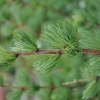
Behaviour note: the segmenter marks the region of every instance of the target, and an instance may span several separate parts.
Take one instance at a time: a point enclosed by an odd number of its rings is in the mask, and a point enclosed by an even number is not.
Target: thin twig
[[[6,85],[2,87],[4,87],[4,88],[8,89],[11,88],[9,89],[13,88],[24,89],[28,89],[30,87],[26,86],[9,86]]]
[[[64,52],[64,50],[62,49],[58,49],[54,50],[41,50],[33,51],[21,52],[12,52],[16,55],[19,56],[23,55],[27,55],[40,54],[63,54]]]
[[[88,78],[84,79],[81,79],[68,82],[65,82],[61,84],[63,85],[69,85],[78,83],[91,81],[94,80],[98,79],[96,78]],[[100,80],[100,77],[99,78]]]
[[[92,49],[82,49],[81,52],[84,53],[89,53],[96,54],[100,54],[100,50]]]
[[[53,89],[64,87],[71,89],[77,88],[78,87],[82,87],[86,85],[83,84],[78,84],[80,85],[72,86],[68,86],[64,85],[56,86],[53,85],[49,86],[41,86],[39,87],[44,89],[46,88],[47,89],[55,90]],[[5,85],[4,87],[3,85],[3,88],[8,89],[17,88],[18,89],[25,90],[29,88],[29,86],[9,86]]]
[[[66,85],[70,85],[78,83],[86,82],[94,80],[97,80],[97,78],[99,79],[100,79],[100,77],[97,77],[95,78],[89,78],[81,79],[68,82],[61,83],[63,84],[59,86],[50,85],[52,86],[40,86],[40,88],[46,88],[53,89],[62,87],[66,87]],[[28,89],[30,87],[28,86],[9,86],[5,85],[2,87],[7,88],[15,88],[24,89]],[[81,87],[85,85],[84,84],[80,84],[82,85],[79,85],[71,87],[72,86],[67,86],[67,88],[71,88],[72,89],[77,87]]]
[[[20,52],[13,52],[15,55],[20,56],[27,55],[40,54],[64,54],[64,50],[66,49],[56,49],[52,50],[40,50],[34,51]],[[100,54],[100,50],[92,49],[81,49],[80,52],[83,53],[87,53],[96,54]]]

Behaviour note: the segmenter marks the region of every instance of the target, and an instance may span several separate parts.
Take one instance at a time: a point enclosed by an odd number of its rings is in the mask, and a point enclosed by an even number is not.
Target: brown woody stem
[[[73,80],[75,81],[65,82],[61,84],[63,85],[69,85],[77,83],[86,82],[98,79],[96,78],[88,78],[84,79],[75,80],[77,79]],[[100,79],[100,78],[99,77],[99,79]]]
[[[43,50],[33,51],[21,52],[12,52],[17,56],[30,55],[37,54],[63,54],[64,53],[64,49],[56,49],[54,50]]]
[[[64,50],[66,49],[55,49],[53,50],[42,50],[34,51],[20,52],[12,52],[17,56],[29,55],[38,54],[64,54]],[[80,52],[83,53],[89,53],[96,54],[100,54],[100,50],[92,49],[81,49]]]
[[[100,54],[100,50],[92,49],[82,49],[81,52],[84,53],[89,53],[96,54]]]
[[[46,88],[53,89],[62,87],[66,87],[66,85],[69,85],[79,83],[86,82],[94,80],[98,80],[96,79],[98,78],[99,81],[100,77],[96,77],[96,78],[88,78],[76,80],[68,82],[61,83],[63,84],[60,86],[53,86],[55,85],[47,86],[40,86],[40,88]],[[15,88],[24,89],[28,89],[30,87],[26,86],[9,86],[5,85],[5,86],[2,87],[5,88]],[[69,86],[66,88],[74,89],[72,88],[80,87],[84,86],[84,84],[82,85],[83,84],[75,86],[73,87]]]

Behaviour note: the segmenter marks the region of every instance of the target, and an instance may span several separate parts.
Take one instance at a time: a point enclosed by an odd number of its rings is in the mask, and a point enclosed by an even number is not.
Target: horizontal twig
[[[81,52],[84,53],[89,53],[96,54],[100,54],[100,50],[92,49],[82,49]]]
[[[52,50],[40,50],[34,51],[20,52],[12,52],[17,56],[29,55],[38,54],[64,54],[65,49],[56,49]],[[96,54],[100,54],[100,50],[92,49],[81,49],[80,52],[83,53],[87,53]]]
[[[23,55],[27,55],[40,54],[63,54],[64,53],[64,49],[56,49],[54,50],[41,50],[33,51],[21,52],[13,52],[14,54],[18,56]]]
[[[50,85],[52,86],[38,86],[41,88],[46,88],[53,89],[57,88],[64,87],[71,89],[79,87],[82,87],[86,85],[82,84],[79,84],[75,86],[68,86],[66,85],[70,85],[78,83],[86,82],[94,80],[96,80],[100,79],[100,77],[95,77],[97,78],[88,78],[76,80],[68,82],[61,83],[63,84],[59,86]],[[8,88],[15,88],[24,89],[28,89],[30,87],[28,86],[9,86],[5,85],[2,87],[10,89]]]
[[[95,77],[97,78],[88,78],[76,80],[76,78],[74,81],[66,82],[62,83],[62,85],[69,85],[78,83],[91,81],[94,80],[99,80],[100,78],[100,77]]]
[[[24,89],[28,89],[30,87],[26,86],[12,86],[4,85],[3,87],[7,89],[11,88],[9,89],[13,88]]]
[[[64,87],[68,88],[72,90],[72,89],[85,86],[84,84],[79,84],[75,86],[68,86],[64,85],[58,86],[50,85],[52,86],[40,86],[40,88],[44,89],[42,88],[46,89],[44,88],[49,89],[54,89]],[[3,88],[8,89],[17,88],[18,89],[25,90],[29,88],[28,86],[9,86],[5,85],[4,87],[3,85]]]

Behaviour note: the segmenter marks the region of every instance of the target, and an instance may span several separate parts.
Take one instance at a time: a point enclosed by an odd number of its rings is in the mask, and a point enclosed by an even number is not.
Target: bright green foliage
[[[16,79],[14,83],[14,85],[20,86],[24,86],[28,85],[30,80],[29,77],[29,70],[26,68],[22,69],[20,69],[16,74]]]
[[[41,75],[40,72],[38,78],[37,76],[40,85],[43,86],[53,86],[51,85],[56,86],[60,87],[59,88],[55,88],[52,92],[52,90],[48,88],[44,89],[46,88],[41,88],[39,92],[38,91],[39,100],[62,100],[66,98],[67,99],[69,99],[71,95],[70,94],[70,89],[68,89],[66,85],[66,87],[61,87],[62,82],[64,82],[66,78],[67,75],[62,71],[61,70],[57,72],[54,71],[54,74],[53,72],[51,73]]]
[[[75,88],[73,91],[73,96],[71,97],[76,98],[79,100],[82,100],[82,96],[84,96],[82,94],[84,86],[83,88]],[[71,92],[71,94],[72,94],[72,93]]]
[[[38,97],[39,95],[39,100],[50,100],[51,98],[52,93],[51,90],[47,89],[41,89],[39,92]]]
[[[14,47],[11,48],[12,51],[30,51],[37,50],[36,40],[35,39],[34,35],[29,32],[23,28],[18,28],[20,29],[16,29],[14,32],[15,39],[15,43]]]
[[[82,33],[82,36],[80,40],[80,46],[81,48],[90,49],[100,49],[100,31],[98,30],[93,30],[91,31],[86,31]]]
[[[73,47],[75,43],[77,43],[76,31],[74,27],[68,22],[65,20],[63,21],[58,21],[55,25],[53,24],[48,25],[48,26],[45,30],[45,32],[44,30],[42,36],[43,40],[47,41],[52,47],[57,48],[65,48],[67,46],[73,45]]]
[[[20,100],[21,94],[22,96],[23,91],[19,89],[12,91],[7,94],[7,100]]]
[[[86,100],[93,97],[98,94],[100,90],[98,89],[100,89],[99,84],[100,86],[100,82],[98,81],[99,82],[93,81],[87,84],[84,91],[83,90],[83,95],[82,99],[85,99]]]
[[[50,86],[52,83],[52,77],[51,73],[43,74],[41,76],[41,73],[37,73],[37,70],[36,73],[38,79],[38,83],[42,86]]]
[[[100,57],[98,56],[96,57],[92,59],[91,59],[89,63],[90,63],[89,70],[94,76],[100,76]]]
[[[14,54],[9,52],[2,49],[0,49],[0,70],[9,69],[12,65],[16,59],[16,56]]]
[[[80,48],[78,46],[78,41],[76,44],[68,46],[68,48],[66,48],[65,52],[68,58],[69,57],[73,57],[77,55],[78,53],[79,55]]]
[[[70,94],[69,95],[69,90],[68,89],[63,87],[64,88],[59,88],[54,90],[51,97],[51,100],[64,100],[66,98],[67,99],[68,98]]]
[[[3,86],[4,85],[4,81],[2,76],[0,74],[0,86]]]
[[[29,89],[27,90],[28,94],[32,95],[40,89],[40,86],[33,81],[34,82],[31,81],[29,85]]]
[[[59,61],[61,55],[55,55],[51,54],[53,55],[42,55],[35,61],[33,65],[36,69],[37,70],[42,73],[46,73],[49,72],[55,68]]]
[[[86,5],[86,8],[84,10],[86,18],[87,21],[91,23],[91,24],[95,26],[96,24],[100,24],[100,20],[99,15],[100,17],[100,11],[99,7],[100,1],[99,0],[93,1],[95,0],[91,0],[91,2],[87,0],[84,0]]]
[[[36,93],[37,89],[38,91],[40,87],[33,81],[29,78],[29,70],[27,68],[23,68],[23,69],[18,70],[16,74],[16,79],[13,83],[14,86],[25,86],[29,88],[24,90],[27,90],[27,93],[31,95],[32,93],[33,95],[35,91]],[[14,90],[15,90],[15,89],[14,88]]]

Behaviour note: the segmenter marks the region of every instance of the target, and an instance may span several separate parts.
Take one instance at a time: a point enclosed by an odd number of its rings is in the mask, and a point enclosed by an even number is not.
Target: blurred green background
[[[24,27],[33,34],[34,34],[37,39],[37,41],[38,47],[46,49],[50,46],[43,41],[38,40],[39,37],[41,37],[42,32],[47,25],[51,23],[55,23],[59,20],[63,20],[65,19],[74,25],[77,29],[77,33],[81,34],[82,29],[83,30],[90,29],[98,29],[99,31],[100,19],[100,1],[98,0],[0,0],[0,47],[4,48],[9,51],[11,46],[12,47],[14,43],[13,36],[13,32],[16,28],[20,28]],[[85,55],[79,55],[78,56],[71,59],[70,59],[66,57],[64,55],[59,63],[59,66],[53,71],[47,74],[41,74],[36,71],[32,65],[33,65],[33,60],[39,57],[35,55],[25,59],[22,57],[18,58],[14,65],[13,66],[10,70],[1,72],[1,73],[4,77],[5,81],[5,84],[11,85],[13,80],[15,79],[15,73],[22,68],[28,68],[30,72],[30,78],[41,85],[45,86],[48,85],[60,85],[64,82],[68,81],[72,81],[76,79],[91,77],[91,76],[87,71],[85,63],[86,62],[94,55],[89,55],[91,54]],[[48,89],[42,89],[38,92],[34,93],[30,96],[28,93],[28,95],[24,94],[23,95],[21,100],[81,100],[82,95],[83,87],[79,88],[80,87],[72,89],[66,88],[58,88],[52,91]],[[8,88],[7,92],[10,91]]]

